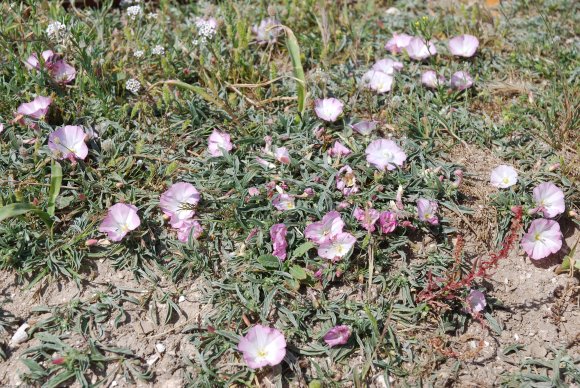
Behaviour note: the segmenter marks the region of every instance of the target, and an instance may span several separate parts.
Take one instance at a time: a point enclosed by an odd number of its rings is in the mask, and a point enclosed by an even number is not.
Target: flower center
[[[336,245],[336,249],[337,253],[342,254],[344,250],[344,247],[342,245],[338,245],[337,247]]]
[[[537,241],[541,241],[541,233],[537,232],[534,235],[534,240]]]
[[[504,177],[502,182],[505,184],[508,184],[509,182],[509,181],[508,177]]]
[[[259,349],[257,353],[257,357],[261,359],[265,359],[266,358],[268,354],[266,350],[264,349]]]
[[[391,155],[393,154],[388,151],[383,151],[383,157],[388,160],[391,160],[393,156]]]

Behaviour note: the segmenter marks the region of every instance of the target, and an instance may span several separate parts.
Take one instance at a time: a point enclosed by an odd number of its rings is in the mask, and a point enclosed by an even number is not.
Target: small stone
[[[157,351],[157,352],[161,353],[165,352],[166,348],[166,346],[165,345],[161,343],[157,343],[155,346],[155,347]]]
[[[154,354],[147,360],[147,364],[150,366],[151,366],[159,360],[160,356],[158,354]]]
[[[178,301],[180,303],[184,302],[186,300],[185,296],[181,295],[180,294]]]
[[[24,342],[29,338],[27,333],[26,331],[29,327],[28,323],[24,323],[18,328],[12,337],[9,343],[10,346],[14,346]]]

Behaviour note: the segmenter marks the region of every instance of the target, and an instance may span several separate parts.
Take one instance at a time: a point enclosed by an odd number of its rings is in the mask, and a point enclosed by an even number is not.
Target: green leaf
[[[286,45],[290,55],[293,67],[293,72],[297,85],[296,89],[298,102],[298,111],[302,115],[305,109],[306,93],[306,81],[301,60],[300,48],[296,37],[291,29],[285,26],[280,26],[286,33]]]
[[[292,276],[294,278],[298,280],[304,280],[307,278],[307,274],[305,270],[301,267],[297,265],[293,265],[290,269],[289,272]]]
[[[55,213],[56,200],[60,192],[62,181],[63,176],[62,172],[62,168],[59,162],[55,160],[52,160],[50,184],[48,202],[47,210],[47,214],[52,217]]]
[[[0,221],[13,217],[23,215],[30,212],[38,216],[47,226],[51,227],[53,223],[51,216],[37,207],[29,203],[13,203],[0,208]]]
[[[311,249],[316,246],[311,242],[305,242],[296,248],[293,252],[293,258],[301,257],[303,256]]]
[[[278,269],[280,266],[280,261],[277,257],[270,254],[266,254],[258,257],[258,262],[263,266],[268,269]]]

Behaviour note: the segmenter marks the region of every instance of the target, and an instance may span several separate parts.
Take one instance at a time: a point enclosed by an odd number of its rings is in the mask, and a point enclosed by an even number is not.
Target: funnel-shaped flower
[[[474,55],[479,45],[479,40],[474,36],[465,34],[463,35],[457,36],[449,40],[449,48],[452,55],[464,57],[470,57]]]
[[[85,159],[88,153],[88,148],[85,142],[86,135],[82,128],[78,126],[64,126],[49,134],[48,142],[48,146],[56,158],[63,159],[69,159],[76,158],[81,160]]]
[[[487,304],[485,296],[482,292],[472,289],[470,293],[466,299],[470,312],[477,313],[481,312],[485,308]]]
[[[178,240],[184,243],[188,242],[190,236],[195,240],[199,238],[203,232],[202,226],[197,220],[187,219],[180,223],[181,226],[178,229],[177,233],[178,237]]]
[[[347,343],[349,338],[350,338],[351,332],[349,327],[345,325],[340,325],[332,328],[325,334],[323,338],[327,345],[333,347],[338,345],[342,345]]]
[[[450,86],[454,89],[461,91],[469,88],[473,85],[474,81],[472,77],[466,72],[462,71],[458,71],[451,76],[450,82]]]
[[[389,75],[393,75],[396,71],[400,71],[403,67],[403,63],[387,58],[378,61],[372,66],[372,70],[379,71]]]
[[[214,130],[208,139],[208,151],[212,156],[216,157],[223,156],[225,152],[226,154],[233,149],[233,144],[232,144],[230,135],[227,133]]]
[[[368,208],[364,210],[357,207],[353,213],[354,217],[357,219],[363,228],[370,232],[375,232],[375,223],[379,220],[380,212],[372,208]]]
[[[121,203],[117,203],[109,208],[107,215],[100,225],[98,230],[103,233],[107,233],[109,239],[116,242],[121,241],[129,231],[136,229],[140,224],[140,220],[137,213],[137,208],[133,205]]]
[[[536,211],[541,211],[545,217],[552,218],[564,212],[565,208],[564,195],[563,191],[551,182],[545,182],[540,184],[533,189],[533,198],[537,206]]]
[[[559,224],[555,220],[541,219],[535,219],[531,224],[527,232],[523,237],[521,241],[522,246],[531,259],[537,260],[542,259],[560,250],[562,246],[562,235]]]
[[[160,196],[160,207],[164,214],[169,217],[172,227],[177,228],[182,227],[184,221],[194,216],[194,208],[200,200],[200,195],[197,189],[192,184],[185,182],[179,182],[174,184]]]
[[[427,42],[421,37],[413,37],[409,42],[405,49],[410,58],[412,59],[421,61],[433,55],[437,54],[437,50],[435,46],[431,41]]]
[[[274,366],[279,364],[283,359],[286,353],[286,342],[283,334],[277,329],[263,326],[258,324],[249,329],[248,333],[240,339],[238,346],[238,350],[242,352],[244,359],[250,368],[255,369],[263,367],[267,365]]]
[[[320,257],[335,261],[342,259],[350,253],[356,242],[356,238],[349,233],[341,232],[331,239],[324,242],[319,246],[318,250],[318,254]]]
[[[287,243],[286,239],[287,233],[287,227],[282,223],[273,225],[270,230],[270,236],[272,241],[273,247],[273,255],[277,257],[281,261],[285,261],[287,254]]]
[[[315,101],[315,105],[314,107],[316,115],[321,119],[328,122],[333,122],[337,120],[338,116],[342,113],[344,105],[341,101],[335,98],[328,98],[326,99],[319,99]]]
[[[315,222],[306,227],[304,233],[305,237],[315,243],[321,244],[336,236],[341,233],[345,225],[341,218],[340,214],[336,211],[330,211],[323,217],[321,221]]]
[[[513,167],[506,165],[500,165],[491,171],[490,181],[492,186],[500,188],[507,188],[517,183],[518,177],[517,171]]]
[[[394,170],[398,166],[402,166],[407,157],[403,150],[397,146],[397,145],[394,141],[385,139],[377,139],[369,144],[366,149],[366,160],[380,170]]]
[[[438,218],[435,214],[437,210],[438,206],[436,202],[421,198],[417,200],[417,206],[418,216],[419,220],[429,223],[436,226],[439,222]]]
[[[24,103],[19,106],[17,110],[17,113],[36,119],[40,119],[44,117],[47,113],[49,107],[52,102],[51,98],[47,97],[39,96],[32,101],[28,103]]]
[[[394,34],[392,38],[385,44],[385,49],[389,50],[393,54],[401,53],[400,52],[407,47],[413,37],[409,35],[402,33],[404,34]]]
[[[377,70],[369,70],[363,75],[362,80],[362,84],[367,88],[375,91],[382,94],[388,92],[392,89],[393,80],[392,76]]]
[[[421,76],[421,81],[424,86],[434,89],[444,84],[445,82],[445,77],[440,75],[438,76],[435,71],[431,70],[430,70],[423,72]]]

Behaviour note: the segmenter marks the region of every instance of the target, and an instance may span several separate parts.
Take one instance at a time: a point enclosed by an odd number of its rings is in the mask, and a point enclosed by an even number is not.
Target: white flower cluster
[[[127,90],[134,94],[138,94],[139,90],[141,89],[141,85],[139,81],[135,79],[129,79],[126,83],[125,87],[126,87]]]
[[[148,13],[146,16],[147,19],[153,19],[157,18],[158,14],[155,12],[150,12],[152,13]]]
[[[65,39],[68,35],[67,26],[62,23],[56,21],[49,24],[46,30],[46,33],[50,40],[51,39],[57,41],[61,41]]]
[[[143,57],[144,53],[144,51],[142,50],[135,50],[133,54],[134,57],[139,58]]]
[[[142,9],[140,6],[136,5],[135,6],[131,6],[127,8],[127,16],[133,20],[134,20],[142,14]]]
[[[198,39],[193,40],[193,44],[196,45],[200,43],[203,44],[208,40],[212,39],[216,33],[217,24],[216,20],[212,18],[207,19],[198,18],[195,23],[198,31]]]
[[[153,47],[152,52],[153,55],[164,55],[165,51],[164,47],[160,45],[155,45],[157,46]]]

